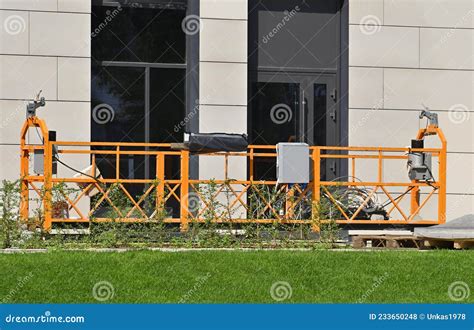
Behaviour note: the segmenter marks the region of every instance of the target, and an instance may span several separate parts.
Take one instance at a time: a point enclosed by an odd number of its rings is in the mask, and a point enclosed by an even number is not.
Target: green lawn
[[[207,251],[173,252],[135,251],[122,253],[66,252],[54,252],[35,254],[0,255],[0,299],[7,302],[24,303],[94,303],[93,288],[97,282],[106,281],[112,285],[114,294],[107,302],[120,303],[174,303],[179,302],[198,303],[275,303],[270,293],[272,284],[279,281],[287,282],[291,287],[292,295],[283,302],[329,303],[333,302],[400,303],[404,302],[453,303],[448,296],[448,286],[455,281],[464,281],[474,291],[474,251],[383,251],[377,252],[343,251]],[[283,288],[274,294],[288,296],[289,288]],[[474,293],[461,302],[474,302]],[[107,289],[97,294],[107,296]]]

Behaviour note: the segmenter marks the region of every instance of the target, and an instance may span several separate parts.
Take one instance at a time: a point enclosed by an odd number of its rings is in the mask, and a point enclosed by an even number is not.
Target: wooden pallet
[[[358,235],[352,237],[352,246],[357,249],[364,248],[389,248],[393,249],[400,248],[417,248],[419,249],[424,248],[424,239],[415,236],[409,235],[403,236],[381,235]]]
[[[451,239],[453,240],[443,239],[444,240],[438,239],[426,239],[425,237],[425,245],[426,247],[437,248],[444,248],[465,249],[474,249],[474,242],[473,240]]]
[[[367,248],[389,248],[393,249],[402,248],[410,248],[427,249],[432,248],[465,249],[474,249],[474,240],[468,240],[454,239],[450,240],[432,239],[410,235],[397,236],[393,235],[356,235],[352,237],[352,247],[356,249]]]

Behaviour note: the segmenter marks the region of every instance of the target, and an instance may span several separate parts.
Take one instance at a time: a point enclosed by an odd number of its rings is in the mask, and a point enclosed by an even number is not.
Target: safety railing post
[[[319,147],[314,148],[312,153],[313,173],[313,178],[312,205],[311,210],[312,208],[312,218],[316,220],[319,216],[319,214],[314,214],[315,212],[319,213],[321,185],[320,184],[320,166],[321,160],[320,155],[321,151]],[[313,231],[319,231],[319,227],[313,223],[312,227]]]
[[[156,201],[156,212],[160,208],[164,207],[164,203],[165,177],[165,172],[164,168],[165,164],[165,157],[164,153],[160,153],[157,155],[156,164],[156,173],[157,185],[156,190],[157,188]]]
[[[189,176],[189,151],[185,150],[181,150],[181,167],[180,165],[181,172],[180,207],[180,227],[181,231],[187,231],[189,226],[188,221],[189,214],[188,213]]]
[[[21,144],[21,150],[20,173],[21,177],[20,178],[21,182],[20,187],[21,191],[20,208],[20,215],[23,222],[28,223],[29,211],[29,191],[28,186],[29,186],[27,178],[29,174],[29,154],[28,150],[24,149],[25,145],[24,139],[22,137]]]
[[[52,180],[52,161],[53,163],[52,154],[52,146],[46,133],[43,137],[44,149],[44,195],[43,199],[44,211],[44,216],[43,229],[48,232],[52,226],[52,191],[53,187]]]
[[[446,222],[446,185],[447,181],[446,177],[447,173],[447,142],[442,134],[442,149],[439,155],[439,177],[438,206],[438,223],[442,224]],[[441,136],[442,133],[437,133]]]

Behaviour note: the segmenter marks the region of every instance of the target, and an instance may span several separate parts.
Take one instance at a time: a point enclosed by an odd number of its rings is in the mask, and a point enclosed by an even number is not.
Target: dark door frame
[[[348,82],[349,64],[349,0],[334,0],[339,2],[339,21],[337,34],[338,38],[339,52],[339,56],[337,60],[337,69],[318,70],[305,68],[293,68],[289,70],[277,67],[264,67],[252,68],[249,64],[248,69],[248,92],[249,98],[247,107],[251,107],[252,82],[258,81],[258,74],[261,72],[279,72],[289,74],[300,74],[316,76],[321,75],[335,75],[336,79],[336,104],[338,112],[338,133],[339,137],[338,142],[339,146],[348,146],[348,118],[349,114],[348,103],[348,98],[349,86]],[[248,26],[248,47],[249,53],[253,48],[254,40],[250,37],[255,34],[255,26]],[[348,176],[348,164],[346,160],[339,163],[339,176]],[[248,120],[249,134],[251,126],[251,117],[249,114]]]

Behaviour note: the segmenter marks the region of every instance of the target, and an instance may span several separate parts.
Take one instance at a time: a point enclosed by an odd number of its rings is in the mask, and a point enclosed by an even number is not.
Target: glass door
[[[311,145],[338,145],[339,139],[337,96],[335,76],[328,75],[273,73],[258,73],[258,82],[251,83],[251,91],[249,121],[250,143],[255,144],[276,144],[280,142],[305,142]],[[276,167],[275,160],[270,158],[255,160],[255,178],[263,180],[276,180]],[[323,179],[331,179],[338,175],[339,167],[337,162],[328,161],[323,163],[321,167],[321,174]]]

